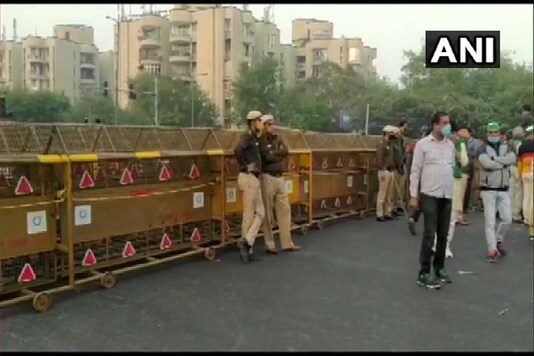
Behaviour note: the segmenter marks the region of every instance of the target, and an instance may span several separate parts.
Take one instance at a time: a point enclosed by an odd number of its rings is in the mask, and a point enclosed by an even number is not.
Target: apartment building
[[[119,103],[122,108],[127,107],[129,101],[127,91],[128,83],[140,73],[145,72],[166,75],[186,81],[196,81],[219,109],[221,121],[228,119],[232,106],[232,82],[236,79],[241,67],[245,65],[250,66],[253,60],[265,55],[275,58],[280,57],[280,33],[274,24],[257,21],[250,11],[231,6],[223,6],[215,4],[177,4],[166,17],[153,13],[120,22],[119,31]]]
[[[50,37],[30,36],[23,38],[20,42],[12,41],[4,41],[1,45],[3,49],[0,53],[0,84],[6,89],[23,89],[35,91],[48,90],[64,94],[74,102],[84,96],[93,95],[98,86],[98,72],[97,63],[99,51],[94,44],[94,33],[91,27],[83,25],[55,25],[54,30],[54,36]]]
[[[319,76],[320,70],[320,65],[326,61],[336,63],[343,68],[351,68],[358,73],[362,75],[364,79],[369,79],[376,76],[376,68],[373,62],[376,58],[377,54],[376,49],[364,45],[363,41],[359,38],[334,38],[333,33],[334,28],[332,22],[313,19],[297,19],[292,22],[292,42],[295,48],[296,56],[295,76],[296,80],[300,80]]]
[[[11,90],[17,90],[22,88],[23,76],[22,47],[22,43],[10,40],[12,41],[4,41],[0,42],[0,91]]]

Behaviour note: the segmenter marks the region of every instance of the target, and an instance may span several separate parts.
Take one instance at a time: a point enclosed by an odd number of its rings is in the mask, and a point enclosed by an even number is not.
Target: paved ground
[[[301,253],[267,257],[255,264],[242,266],[234,250],[221,254],[219,262],[208,262],[198,259],[123,277],[113,290],[90,289],[81,293],[56,296],[53,309],[42,315],[33,313],[29,305],[4,311],[1,323],[1,350],[8,351],[124,351],[219,350],[242,351],[344,351],[349,350],[460,351],[533,351],[533,244],[522,227],[515,227],[506,242],[510,253],[500,264],[485,263],[485,244],[481,226],[481,216],[471,216],[472,227],[459,228],[454,245],[455,258],[448,263],[454,282],[440,291],[423,290],[415,285],[419,239],[408,234],[404,221],[378,223],[372,220],[337,223],[319,232],[296,238],[305,248]],[[473,271],[474,275],[459,275],[458,270]]]

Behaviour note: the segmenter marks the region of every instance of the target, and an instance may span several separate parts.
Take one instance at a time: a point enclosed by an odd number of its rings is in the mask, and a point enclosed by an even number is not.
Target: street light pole
[[[159,126],[158,109],[158,75],[156,74],[154,78],[155,78],[154,85],[155,86],[154,93],[154,116],[155,114],[154,121],[156,126]]]
[[[119,56],[120,50],[119,52],[120,46],[120,20],[116,19],[106,15],[106,19],[113,21],[116,25],[116,29],[115,52],[115,58],[114,79],[115,83],[114,88],[114,124],[117,125],[118,123],[118,116],[119,94]]]
[[[194,101],[194,88],[193,84],[194,80],[193,71],[193,36],[192,25],[190,25],[190,69],[190,85],[191,107],[191,127],[194,127],[195,120]]]

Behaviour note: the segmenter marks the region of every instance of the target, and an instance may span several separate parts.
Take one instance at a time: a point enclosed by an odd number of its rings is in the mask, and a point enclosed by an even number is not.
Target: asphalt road
[[[420,238],[409,235],[404,220],[382,223],[372,220],[340,222],[294,239],[303,246],[304,251],[264,257],[262,261],[246,266],[240,263],[236,250],[220,253],[218,263],[196,259],[121,277],[116,287],[110,290],[91,288],[80,293],[71,293],[54,296],[54,307],[47,313],[37,314],[27,305],[2,311],[0,339],[3,351],[253,351],[533,351],[533,242],[529,241],[525,227],[514,226],[505,243],[510,254],[497,264],[485,263],[485,243],[481,215],[472,215],[470,227],[459,227],[453,246],[455,257],[447,262],[454,282],[437,292],[416,287]],[[457,271],[470,271],[476,274],[462,274]]]

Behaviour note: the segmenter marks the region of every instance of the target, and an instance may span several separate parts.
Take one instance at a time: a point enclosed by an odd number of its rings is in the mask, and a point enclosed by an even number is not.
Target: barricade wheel
[[[308,233],[308,227],[306,226],[301,226],[300,230],[303,235],[307,235]]]
[[[45,312],[50,309],[50,308],[52,304],[52,298],[49,293],[42,292],[41,293],[37,293],[34,297],[32,303],[33,308],[38,312]]]
[[[325,227],[324,226],[322,221],[318,221],[316,224],[317,229],[321,230]]]
[[[208,248],[205,250],[204,257],[209,261],[213,261],[215,259],[216,255],[216,250],[212,248]]]
[[[113,288],[116,284],[116,277],[110,272],[106,272],[101,276],[100,280],[100,284],[102,288],[108,289]]]

